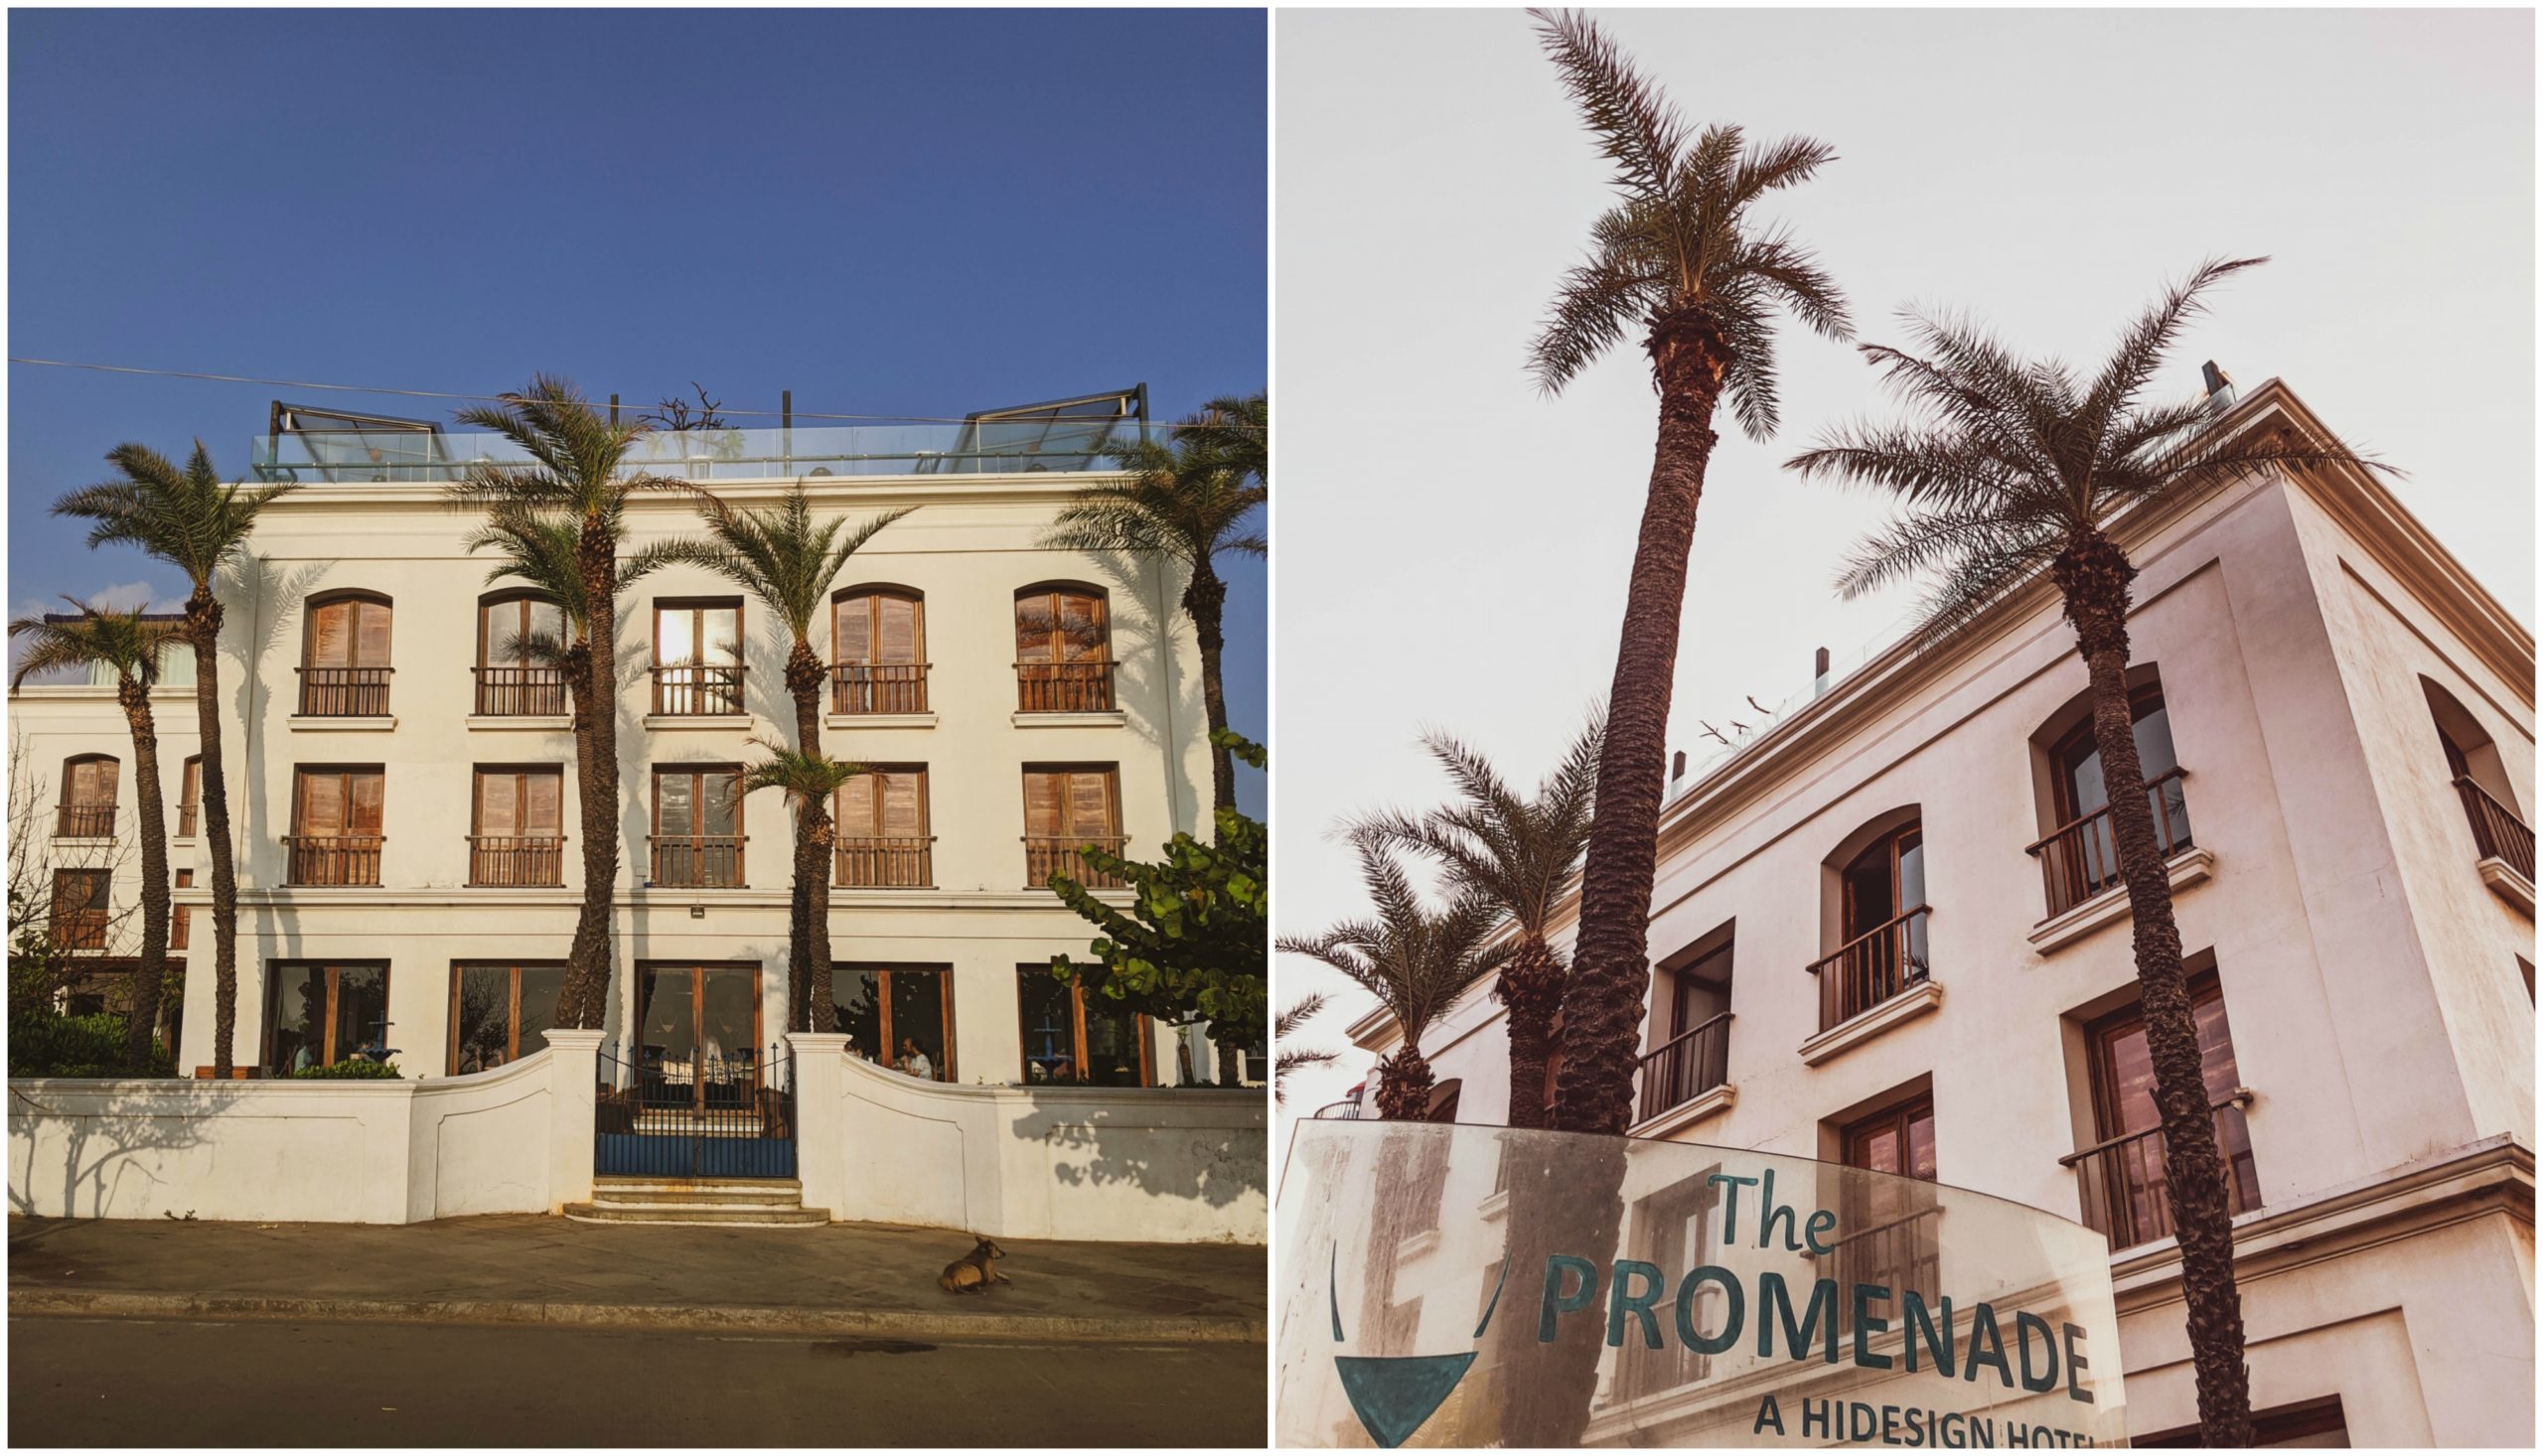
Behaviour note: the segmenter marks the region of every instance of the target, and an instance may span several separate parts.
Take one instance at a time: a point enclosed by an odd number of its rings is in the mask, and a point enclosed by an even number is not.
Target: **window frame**
[[[174,837],[184,839],[196,837],[202,801],[201,790],[202,755],[198,753],[184,758],[181,768],[178,826]]]
[[[829,626],[832,630],[830,665],[895,666],[928,667],[925,594],[914,588],[888,583],[861,583],[839,589],[832,594]],[[880,604],[886,600],[908,601],[912,609],[912,657],[909,662],[885,661],[878,656],[883,639]],[[853,661],[844,655],[844,635],[839,631],[840,618],[853,603],[866,605],[868,655],[864,661]]]
[[[734,857],[734,884],[671,886],[679,889],[748,889],[746,812],[748,797],[740,785],[746,770],[739,764],[651,764],[647,887],[657,886],[653,851],[664,838],[661,786],[666,775],[693,779],[692,816],[703,819],[704,788],[709,779],[720,777],[729,781],[732,789]],[[683,836],[692,843],[723,837],[692,829]],[[687,963],[663,961],[664,966]]]
[[[1024,1041],[1024,1003],[1020,993],[1024,976],[1038,975],[1060,983],[1051,974],[1049,964],[1018,963],[1019,1086],[1047,1086],[1104,1087],[1109,1085],[1086,1082],[1087,1052],[1086,988],[1083,976],[1066,981],[1071,1011],[1071,1059],[1079,1074],[1073,1082],[1047,1081],[1036,1085],[1031,1078],[1032,1065],[1029,1042]],[[1157,1085],[1154,1065],[1153,1028],[1151,1020],[1144,1012],[1132,1012],[1139,1055],[1139,1081],[1134,1085],[1138,1090],[1154,1089]]]
[[[2104,803],[2093,808],[2083,808],[2073,778],[2085,757],[2098,757],[2094,720],[2088,707],[2082,719],[2051,743],[2047,756],[2050,773],[2051,806],[2055,819],[2051,835],[2071,827],[2083,818],[2108,806],[2107,779],[2105,775]],[[2129,688],[2132,731],[2154,711],[2169,709],[2160,679],[2152,677]],[[2141,773],[2150,782],[2178,768],[2177,743],[2172,744],[2174,762],[2158,767],[2145,765],[2141,748]],[[2168,716],[2166,738],[2170,741]]]
[[[954,968],[951,963],[857,961],[836,963],[833,968],[833,1012],[838,1008],[837,991],[843,972],[852,976],[869,970],[876,974],[877,1037],[882,1040],[881,1055],[865,1059],[897,1073],[899,1053],[893,1026],[891,1006],[891,978],[895,975],[926,975],[938,978],[944,1044],[936,1059],[937,1082],[952,1083],[958,1081],[956,1042]]]
[[[53,870],[47,919],[48,935],[64,950],[105,950],[112,923],[111,913],[113,869],[93,867],[58,867]],[[88,885],[89,893],[75,907],[66,906],[64,892],[67,880]],[[66,927],[69,918],[94,916],[93,929],[84,924]]]
[[[393,669],[394,634],[394,599],[374,589],[349,587],[329,590],[308,596],[305,603],[300,666],[304,668]],[[374,663],[352,660],[340,663],[323,663],[314,659],[318,646],[319,616],[325,609],[338,606],[376,607],[387,615],[387,626],[383,634],[382,655],[385,660]],[[346,639],[352,658],[361,657],[362,613],[351,613]]]
[[[345,959],[279,958],[266,961],[258,1068],[273,1072],[273,1045],[277,1022],[277,999],[281,987],[280,972],[317,967],[327,970],[322,1059],[313,1066],[334,1066],[343,1059],[336,1045],[341,1001],[341,973],[347,969],[379,969],[382,1006],[390,1005],[394,969],[388,959],[349,958]]]
[[[459,1072],[461,992],[466,971],[473,969],[501,969],[508,972],[508,997],[506,1055],[501,1067],[509,1067],[520,1061],[522,978],[525,970],[555,968],[563,970],[569,962],[558,960],[524,960],[514,961],[453,959],[450,963],[450,986],[446,1038],[446,1076],[469,1075]]]
[[[1054,580],[1029,584],[1014,591],[1010,626],[1018,666],[1054,665],[1072,663],[1113,662],[1109,591],[1093,584],[1071,580]],[[1093,656],[1063,656],[1059,651],[1065,635],[1062,598],[1083,597],[1092,603],[1099,650]],[[1040,661],[1029,661],[1022,656],[1022,610],[1028,598],[1047,598],[1050,606],[1048,647],[1053,655]]]

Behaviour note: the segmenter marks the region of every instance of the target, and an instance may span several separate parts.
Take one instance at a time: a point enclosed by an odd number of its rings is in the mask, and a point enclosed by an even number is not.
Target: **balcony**
[[[1642,1057],[1638,1076],[1639,1099],[1636,1122],[1648,1122],[1726,1084],[1727,1037],[1732,1014],[1725,1011],[1676,1037]]]
[[[2174,1231],[2168,1194],[2164,1135],[2160,1126],[2115,1137],[2059,1159],[2059,1163],[2075,1170],[2084,1224],[2106,1235],[2114,1251],[2171,1237]],[[2256,1172],[2243,1110],[2252,1093],[2240,1090],[2213,1107],[2218,1154],[2224,1166],[2228,1212],[2238,1215],[2260,1206]]]
[[[385,837],[378,835],[288,835],[283,840],[288,852],[287,884],[294,886],[376,886],[380,884],[380,852]]]
[[[394,669],[386,667],[302,667],[298,668],[300,679],[298,714],[303,717],[368,718],[386,717],[389,713],[390,676]]]
[[[1919,906],[1846,943],[1838,950],[1807,967],[1819,984],[1819,1027],[1824,1034],[1927,981],[1930,969],[1926,936],[1930,906]]]
[[[2049,916],[2054,918],[2121,882],[2121,871],[2110,809],[2106,806],[2079,817],[2029,846],[2026,851],[2040,861]],[[2166,860],[2194,846],[2184,798],[2185,771],[2175,768],[2147,783],[2147,794],[2155,815],[2158,851]]]
[[[1113,676],[1116,662],[1083,661],[1059,663],[1017,663],[1020,713],[1073,713],[1112,712],[1116,706]]]
[[[471,836],[471,886],[498,888],[560,887],[564,838],[560,836]]]
[[[664,664],[653,667],[653,714],[657,716],[733,716],[743,714],[743,663],[715,664]]]
[[[861,664],[839,663],[832,666],[832,713],[846,715],[918,714],[928,712],[927,677],[929,664]]]
[[[747,836],[735,835],[651,835],[649,884],[666,888],[745,888],[743,847]]]
[[[1821,1268],[1820,1278],[1834,1280],[1838,1289],[1851,1290],[1861,1285],[1919,1293],[1929,1305],[1941,1301],[1939,1223],[1943,1208],[1937,1204],[1879,1220],[1841,1235],[1827,1254],[1810,1255]],[[1851,1300],[1840,1299],[1834,1312],[1840,1331],[1850,1330]],[[1869,1182],[1877,1177],[1886,1184],[1908,1184],[1910,1180],[1865,1174],[1839,1176]],[[1843,1229],[1866,1221],[1850,1220]]]
[[[838,839],[836,846],[836,886],[844,888],[932,888],[932,836],[867,836]]]
[[[1355,1097],[1325,1104],[1312,1111],[1311,1117],[1321,1119],[1359,1120],[1366,1115],[1360,1103]]]
[[[2492,797],[2468,776],[2455,779],[2481,859],[2497,859],[2524,877],[2529,887],[2534,879],[2535,831],[2517,816],[2515,811]]]
[[[1090,890],[1124,889],[1127,883],[1119,876],[1094,868],[1083,860],[1080,850],[1091,847],[1118,856],[1126,843],[1126,836],[1024,836],[1027,863],[1027,888],[1042,889],[1053,874],[1065,875]]]
[[[476,677],[474,714],[487,717],[561,717],[569,712],[569,700],[563,668],[543,666],[477,666],[472,669]]]
[[[71,838],[109,838],[113,837],[116,808],[112,803],[94,804],[78,804],[65,803],[58,808],[56,837]]]

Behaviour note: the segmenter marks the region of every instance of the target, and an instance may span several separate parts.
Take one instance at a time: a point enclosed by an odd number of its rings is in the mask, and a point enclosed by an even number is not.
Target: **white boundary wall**
[[[14,1080],[9,1083],[8,1176],[11,1213],[59,1217],[402,1224],[470,1214],[547,1212],[590,1195],[593,1059],[599,1033],[551,1033],[551,1048],[487,1074],[419,1081],[328,1081]]]
[[[996,1238],[1122,1241],[1265,1243],[1268,1238],[1268,1100],[1259,1088],[1242,1092],[986,1087],[930,1083],[893,1073],[846,1054],[841,1035],[792,1034],[798,1072],[799,1163],[806,1206],[827,1208],[836,1220],[942,1226]]]

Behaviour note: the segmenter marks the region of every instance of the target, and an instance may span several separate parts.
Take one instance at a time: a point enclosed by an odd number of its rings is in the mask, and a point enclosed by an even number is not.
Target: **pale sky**
[[[2276,374],[2350,442],[2410,472],[2400,498],[2513,614],[2535,621],[2534,41],[2531,11],[1608,11],[1604,24],[1693,122],[1735,121],[1761,139],[1800,131],[1832,143],[1841,160],[1758,215],[1789,221],[1847,289],[1864,339],[1898,343],[1891,312],[1906,302],[1972,309],[2021,349],[2090,364],[2161,287],[2212,254],[2276,259],[2226,284],[2176,357],[2172,394],[2196,391],[2200,361],[2213,358],[2246,388]],[[1380,805],[1428,806],[1445,787],[1412,740],[1421,725],[1449,727],[1532,783],[1608,685],[1655,424],[1654,401],[1637,337],[1553,399],[1537,395],[1523,365],[1543,306],[1610,195],[1600,162],[1520,12],[1285,12],[1276,25],[1275,391],[1281,403],[1274,600],[1275,929],[1304,935],[1366,908],[1350,855],[1324,836],[1339,815]],[[1842,606],[1828,585],[1836,557],[1881,513],[1870,498],[1797,482],[1778,467],[1829,423],[1887,408],[1854,350],[1789,327],[1782,333],[1783,434],[1759,445],[1722,415],[1693,552],[1670,744],[1699,756],[1698,716],[1723,729],[1807,685],[1815,647],[1846,660],[1894,634],[1905,596]],[[1274,999],[1341,989],[1301,1043],[1351,1051],[1343,1029],[1371,1003],[1334,973],[1281,955]],[[1287,1117],[1338,1097],[1366,1069],[1356,1052],[1338,1070],[1293,1081]]]

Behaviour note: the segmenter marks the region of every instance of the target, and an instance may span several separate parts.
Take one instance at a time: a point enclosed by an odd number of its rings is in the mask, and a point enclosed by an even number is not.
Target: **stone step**
[[[596,1200],[590,1203],[567,1204],[563,1216],[577,1222],[604,1224],[710,1225],[754,1227],[797,1227],[825,1225],[831,1221],[827,1210],[801,1207],[718,1204],[668,1204],[622,1205]]]
[[[797,1207],[801,1205],[800,1187],[758,1189],[736,1188],[714,1189],[665,1187],[633,1189],[596,1186],[592,1202],[627,1207],[654,1206],[734,1207]]]

